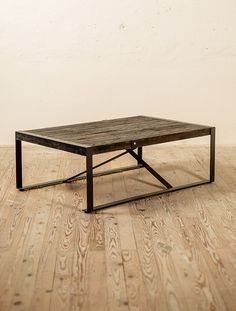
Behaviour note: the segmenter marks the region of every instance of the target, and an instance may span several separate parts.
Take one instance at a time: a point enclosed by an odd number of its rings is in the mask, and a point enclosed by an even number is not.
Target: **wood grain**
[[[92,214],[85,214],[82,210],[86,197],[86,187],[84,179],[73,183],[25,192],[15,191],[14,162],[14,147],[0,148],[0,303],[0,310],[80,310],[92,311],[115,310],[145,311],[150,310],[187,310],[191,311],[204,310],[234,311],[236,303],[235,293],[236,289],[236,180],[235,176],[236,164],[236,146],[217,146],[216,161],[216,183],[114,207]],[[196,181],[208,175],[209,149],[206,145],[179,145],[158,145],[144,148],[143,155],[144,159],[169,181],[175,185]],[[27,184],[75,174],[84,168],[85,162],[84,157],[40,147],[34,148],[26,147],[24,159],[24,174]],[[94,190],[95,202],[99,204],[163,187],[146,170],[142,169],[94,178]],[[135,164],[135,160],[127,155],[98,170]],[[94,164],[112,156],[107,154],[94,156]]]

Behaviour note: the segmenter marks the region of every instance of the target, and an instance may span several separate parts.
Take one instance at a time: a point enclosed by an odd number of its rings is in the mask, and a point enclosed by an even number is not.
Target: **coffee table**
[[[171,192],[196,186],[213,182],[215,175],[215,127],[170,120],[145,116],[135,116],[129,117],[85,123],[21,131],[16,131],[15,136],[16,168],[16,186],[20,191],[24,191],[59,184],[72,182],[86,178],[87,186],[87,206],[85,210],[88,213],[93,211],[144,198]],[[174,186],[170,183],[156,171],[143,159],[142,150],[144,146],[197,137],[210,135],[210,159],[209,164],[210,170],[209,179],[178,186]],[[86,158],[86,170],[73,176],[44,183],[36,184],[23,187],[22,180],[22,141],[28,142],[85,156]],[[93,177],[117,173],[140,168],[145,168],[159,181],[165,186],[166,189],[134,196],[104,204],[94,207],[93,186]],[[94,174],[93,170],[126,154],[129,154],[137,161],[136,165],[95,173]],[[124,150],[121,153],[97,165],[93,166],[93,156],[97,154],[109,152],[118,150]]]

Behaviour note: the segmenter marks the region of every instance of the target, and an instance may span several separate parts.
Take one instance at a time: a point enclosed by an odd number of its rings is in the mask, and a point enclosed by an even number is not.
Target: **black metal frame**
[[[213,126],[210,130],[210,176],[209,180],[204,180],[197,182],[174,187],[144,161],[142,155],[142,146],[137,147],[134,143],[133,149],[128,149],[120,154],[113,157],[93,167],[93,151],[88,150],[86,154],[86,170],[68,178],[60,179],[43,183],[26,186],[23,187],[22,180],[22,140],[16,136],[15,148],[16,156],[16,187],[21,191],[25,191],[64,183],[68,183],[83,179],[86,179],[87,185],[87,209],[84,211],[88,213],[98,210],[132,201],[175,191],[214,182],[215,178],[215,129]],[[146,168],[150,173],[166,187],[166,189],[148,193],[134,196],[100,205],[94,207],[93,188],[93,177],[96,177],[111,174],[132,170],[142,168],[142,167]],[[137,165],[99,172],[94,174],[92,169],[99,167],[128,153],[137,160]],[[137,153],[133,151],[137,148]]]

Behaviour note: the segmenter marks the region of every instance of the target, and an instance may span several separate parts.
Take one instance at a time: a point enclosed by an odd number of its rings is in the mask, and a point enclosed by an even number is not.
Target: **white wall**
[[[99,0],[42,0],[38,1],[26,0],[1,0],[0,12],[0,144],[14,143],[14,130],[58,125],[130,115],[142,114],[213,125],[217,127],[217,142],[222,143],[236,143],[236,0],[230,0]]]

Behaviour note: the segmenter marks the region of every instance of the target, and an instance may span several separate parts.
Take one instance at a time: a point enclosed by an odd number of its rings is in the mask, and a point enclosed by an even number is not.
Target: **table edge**
[[[109,152],[124,149],[134,149],[138,147],[143,147],[145,146],[159,144],[164,143],[181,140],[195,138],[203,136],[207,136],[211,134],[212,129],[215,129],[215,127],[211,127],[210,126],[204,128],[181,133],[168,134],[161,136],[155,136],[147,138],[138,139],[134,141],[124,142],[119,142],[111,145],[107,145],[90,147],[90,150],[91,148],[93,154],[96,154]]]
[[[88,154],[87,153],[87,149],[91,146],[89,146],[82,144],[71,143],[71,142],[49,137],[44,136],[36,134],[23,131],[15,131],[15,139],[18,140],[26,141],[27,142],[44,146],[51,148],[69,152],[84,155]]]
[[[200,129],[195,129],[187,132],[168,134],[161,136],[155,136],[147,138],[143,138],[132,141],[127,141],[119,142],[108,145],[94,146],[74,143],[54,138],[52,138],[36,134],[23,131],[15,131],[15,137],[16,139],[56,149],[78,154],[82,155],[103,153],[110,152],[118,150],[127,149],[134,149],[140,147],[157,144],[193,138],[210,135],[212,130],[216,128],[208,125]]]

